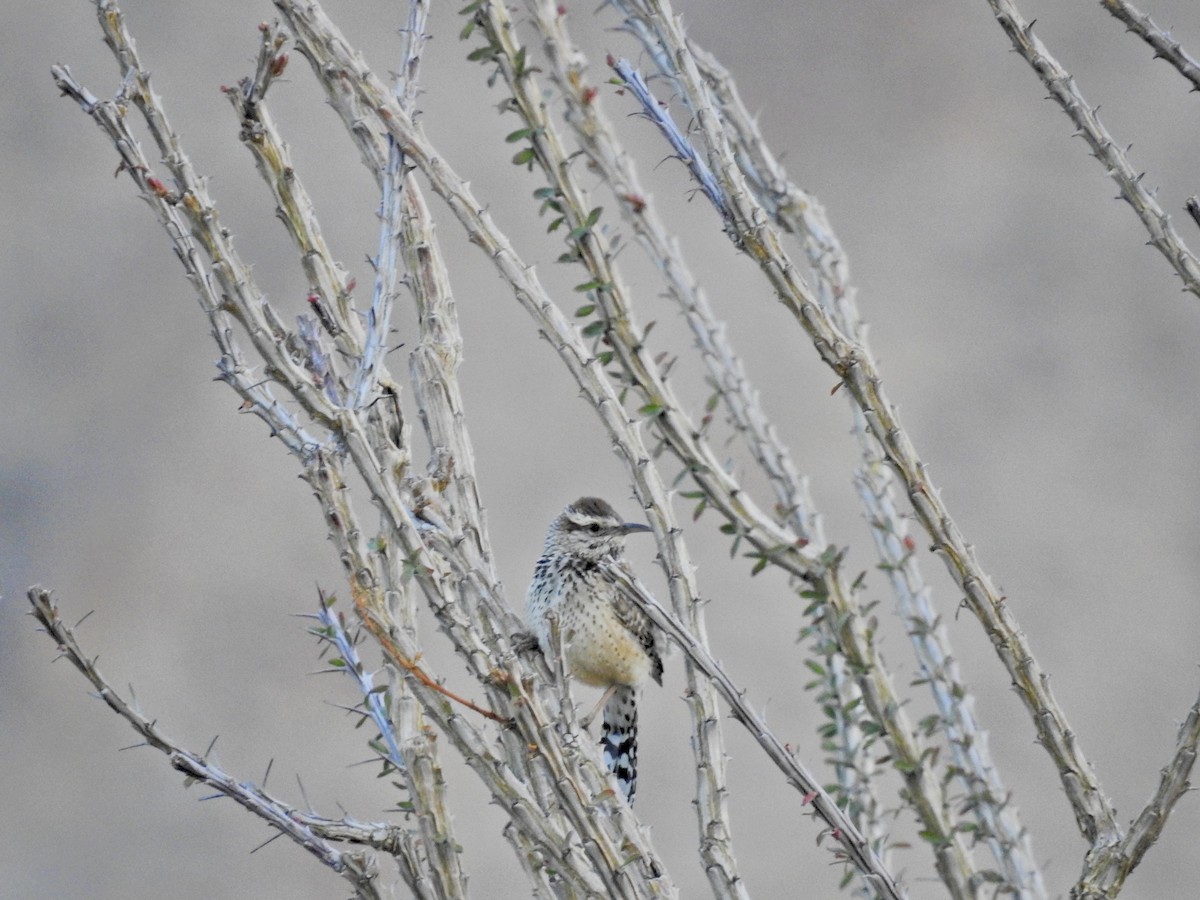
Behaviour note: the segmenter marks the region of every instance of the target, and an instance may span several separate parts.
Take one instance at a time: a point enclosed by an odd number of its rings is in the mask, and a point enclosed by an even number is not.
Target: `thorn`
[[[252,854],[265,847],[274,841],[283,836],[284,832],[279,830],[277,833],[251,850],[250,853]]]
[[[310,813],[313,809],[313,808],[309,800],[303,783],[298,773],[297,772],[296,778],[299,789],[300,789],[301,795]]]
[[[370,713],[358,707],[352,707],[324,700],[325,704],[345,712],[356,714],[364,719],[372,717]]]

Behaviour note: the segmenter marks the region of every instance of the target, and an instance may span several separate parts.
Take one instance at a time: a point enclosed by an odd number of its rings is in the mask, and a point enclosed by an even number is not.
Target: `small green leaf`
[[[490,44],[480,47],[468,54],[467,61],[487,61],[495,58],[499,52],[499,48]]]
[[[530,138],[536,133],[536,129],[527,127],[513,131],[505,137],[505,141],[509,143],[513,143],[526,138]]]
[[[604,333],[607,326],[603,319],[590,323],[581,330],[584,337],[597,337]]]
[[[605,286],[605,282],[598,280],[594,280],[577,285],[572,289],[576,292],[585,293],[591,291],[600,289]]]
[[[583,318],[592,315],[596,308],[594,304],[591,304],[582,306],[575,311],[575,316]]]
[[[528,147],[515,154],[512,161],[515,166],[527,165],[531,167],[536,155],[535,151],[532,147]]]

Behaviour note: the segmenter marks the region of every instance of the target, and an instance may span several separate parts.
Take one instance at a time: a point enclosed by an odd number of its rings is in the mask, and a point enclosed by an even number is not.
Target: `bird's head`
[[[651,531],[647,525],[625,522],[606,501],[593,497],[584,497],[569,505],[551,524],[546,541],[546,552],[556,554],[569,555],[596,562],[620,558],[623,553],[625,536],[631,533]]]

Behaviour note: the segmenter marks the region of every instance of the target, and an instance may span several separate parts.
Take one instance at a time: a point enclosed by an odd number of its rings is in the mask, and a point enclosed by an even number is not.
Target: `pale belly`
[[[607,604],[566,601],[560,611],[560,626],[568,670],[575,678],[589,685],[605,687],[616,684],[637,685],[646,680],[651,672],[651,659],[637,638],[618,618]]]

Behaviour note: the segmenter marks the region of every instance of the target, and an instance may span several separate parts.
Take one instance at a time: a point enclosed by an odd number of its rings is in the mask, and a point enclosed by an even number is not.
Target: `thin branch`
[[[1160,783],[1154,795],[1131,825],[1122,848],[1129,861],[1128,867],[1130,871],[1139,864],[1146,851],[1156,842],[1175,804],[1191,787],[1189,780],[1196,760],[1198,746],[1200,742],[1200,698],[1189,711],[1178,732],[1176,750],[1168,765],[1161,772]]]
[[[74,79],[66,66],[56,65],[51,68],[52,77],[62,93],[75,101],[109,137],[121,158],[121,170],[127,172],[167,233],[188,280],[196,291],[202,308],[209,320],[213,337],[221,353],[218,363],[219,377],[243,399],[242,411],[251,412],[261,418],[294,455],[302,458],[321,441],[301,426],[292,413],[274,397],[266,380],[253,376],[233,335],[234,319],[223,297],[223,273],[238,271],[245,274],[245,269],[206,262],[190,230],[194,224],[217,227],[214,212],[197,220],[191,211],[200,207],[194,197],[174,194],[158,179],[129,128],[123,112],[123,102],[101,101]],[[318,406],[324,401],[308,396]]]
[[[456,830],[447,802],[447,785],[439,760],[437,736],[427,723],[420,702],[394,668],[389,667],[388,672],[394,676],[391,681],[392,706],[402,752],[406,762],[404,774],[410,797],[406,812],[410,809],[421,835],[426,857],[434,874],[435,895],[440,898],[464,898],[468,896],[468,878],[462,867],[462,849],[456,836]]]
[[[1019,897],[1046,897],[1045,887],[1028,832],[1024,829],[989,751],[987,732],[980,727],[974,713],[974,697],[962,678],[958,662],[950,652],[946,627],[931,606],[929,591],[915,562],[915,542],[908,534],[907,525],[894,508],[888,488],[893,478],[878,460],[868,458],[854,476],[886,575],[891,584],[924,680],[928,686],[938,711],[937,727],[944,730],[953,762],[967,793],[966,805],[979,823],[978,838],[988,844],[1007,883]]]
[[[1157,842],[1175,804],[1191,787],[1189,780],[1195,762],[1200,741],[1200,699],[1196,700],[1179,730],[1175,751],[1171,760],[1161,771],[1159,785],[1148,803],[1131,824],[1129,831],[1119,845],[1098,847],[1088,854],[1083,874],[1071,890],[1071,900],[1107,900],[1117,896],[1129,875],[1140,862],[1147,851]]]
[[[503,829],[503,836],[508,841],[523,869],[531,886],[533,900],[582,900],[583,896],[567,881],[548,864],[535,844],[531,842],[522,830],[509,823]]]
[[[117,104],[103,103],[88,110],[109,134],[120,152],[130,152],[125,145],[136,146],[117,108],[130,101],[138,108],[176,185],[174,192],[155,178],[152,183],[138,151],[136,159],[124,159],[144,197],[150,198],[181,257],[195,252],[191,238],[199,243],[209,261],[203,274],[217,282],[201,292],[201,299],[216,298],[216,308],[230,312],[244,328],[271,376],[282,384],[315,422],[330,428],[337,414],[321,388],[288,349],[290,337],[280,318],[257,287],[249,268],[235,251],[229,231],[221,225],[216,207],[210,198],[204,179],[196,172],[169,123],[160,98],[152,91],[149,72],[142,66],[120,10],[112,0],[97,0],[97,17],[106,41],[120,65],[123,86]],[[179,230],[176,216],[166,214],[168,206],[181,214],[187,226]]]
[[[400,226],[404,210],[410,203],[405,194],[416,187],[403,171],[403,155],[394,140],[389,140],[387,158],[380,175],[381,188],[379,249],[374,262],[376,276],[372,302],[367,314],[367,340],[356,372],[354,392],[356,406],[361,408],[382,374],[383,362],[390,334],[392,308],[398,292],[399,272],[397,253],[401,241]],[[402,63],[395,77],[395,91],[398,102],[412,110],[416,98],[421,52],[427,36],[425,32],[428,10],[424,0],[410,0],[408,26],[401,31],[403,43]]]
[[[411,808],[424,839],[424,848],[437,876],[435,884],[443,897],[463,897],[467,895],[467,877],[462,867],[461,848],[456,835],[456,827],[447,805],[448,791],[440,761],[442,742],[430,722],[418,696],[401,670],[392,664],[386,664],[390,687],[390,719],[395,723],[399,748],[405,762],[404,775],[409,792]],[[395,630],[415,644],[417,639],[417,598],[395,554],[376,551],[373,560],[381,582],[380,586],[395,623]]]
[[[405,650],[398,639],[386,607],[376,602],[364,585],[381,581],[370,562],[362,534],[347,498],[346,489],[337,457],[321,450],[314,453],[304,477],[313,488],[325,511],[326,521],[331,525],[331,534],[344,558],[348,557],[356,563],[353,567],[349,566],[354,603],[363,624],[381,646],[388,661],[402,670],[417,684],[497,723],[507,724],[507,718],[446,688],[439,680],[431,676],[418,661],[419,654]],[[484,669],[485,677],[490,677],[491,666]]]
[[[466,422],[465,407],[458,379],[463,342],[445,261],[423,191],[411,173],[404,180],[402,207],[397,235],[409,277],[408,283],[418,315],[419,341],[410,358],[410,370],[421,423],[434,454],[431,464],[434,487],[450,498],[452,518],[466,535],[479,559],[479,571],[492,585],[485,597],[499,592],[494,561],[486,539],[487,523],[477,478],[473,443]],[[504,621],[500,608],[492,609],[497,621]]]
[[[346,630],[344,616],[333,609],[334,598],[328,597],[321,591],[318,611],[314,616],[320,624],[309,628],[309,632],[336,649],[338,655],[333,663],[353,678],[362,697],[367,714],[373,721],[380,733],[383,749],[380,755],[398,770],[404,770],[406,765],[396,741],[395,727],[386,703],[377,689],[373,674],[366,669],[359,656],[353,640]]]
[[[175,769],[228,797],[278,830],[352,884],[358,897],[368,900],[382,900],[375,858],[369,853],[338,851],[330,841],[352,842],[394,855],[413,840],[410,833],[391,825],[364,825],[345,820],[329,820],[299,811],[249,783],[236,780],[200,756],[179,746],[162,732],[155,720],[148,719],[111,687],[78,643],[71,628],[64,624],[49,591],[34,587],[28,593],[34,615],[65,657],[83,674],[96,690],[98,697],[140,734],[147,744],[165,754]]]
[[[351,293],[354,282],[345,269],[334,257],[326,241],[315,212],[315,206],[268,111],[265,100],[269,86],[286,68],[288,56],[284,51],[288,38],[277,26],[259,25],[260,47],[255,76],[240,79],[236,87],[223,90],[241,120],[239,138],[253,156],[257,169],[271,192],[278,215],[295,247],[309,286],[308,303],[342,352],[354,359],[362,354],[362,330]]]
[[[1051,95],[1076,126],[1076,134],[1082,136],[1118,187],[1122,198],[1131,206],[1150,236],[1150,243],[1165,257],[1181,279],[1185,290],[1200,296],[1200,263],[1175,230],[1167,214],[1158,203],[1153,192],[1143,186],[1143,175],[1132,168],[1125,153],[1099,121],[1097,108],[1089,105],[1071,76],[1033,32],[1033,23],[1025,20],[1011,0],[987,0],[997,20],[1019,54],[1036,73]]]
[[[434,679],[419,665],[402,650],[397,642],[391,638],[387,630],[378,617],[367,612],[363,617],[364,624],[379,643],[391,663],[402,669],[423,686],[438,693],[453,702],[498,723],[507,724],[509,720],[498,714],[450,690]],[[360,616],[368,601],[362,594],[355,597],[356,607],[360,608]]]
[[[1153,48],[1155,58],[1164,59],[1178,71],[1180,75],[1190,82],[1192,91],[1200,91],[1200,63],[1184,50],[1178,41],[1171,37],[1170,33],[1159,29],[1151,19],[1149,15],[1125,0],[1100,0],[1102,6],[1111,14],[1126,25],[1127,30],[1135,34]]]
[[[394,210],[389,233],[399,249],[409,276],[408,282],[418,314],[420,341],[410,358],[410,368],[421,421],[434,454],[429,463],[437,491],[451,490],[453,517],[472,540],[492,591],[498,592],[497,577],[487,537],[486,519],[477,481],[473,445],[468,431],[463,401],[457,378],[462,359],[463,342],[446,264],[421,187],[410,172],[402,172],[403,154],[395,140],[389,136],[387,174],[383,181],[384,203],[386,207],[389,179],[399,183],[399,206]],[[402,30],[402,61],[394,80],[394,93],[400,107],[415,116],[421,53],[429,37],[426,31],[428,8],[425,0],[410,0],[408,25]]]
[[[384,374],[383,363],[390,334],[392,309],[398,294],[400,271],[397,256],[398,233],[403,199],[402,153],[393,141],[389,141],[389,157],[381,176],[382,184],[379,214],[380,225],[377,255],[374,260],[375,280],[371,304],[366,317],[366,339],[363,352],[355,372],[352,391],[355,408],[363,408]]]

